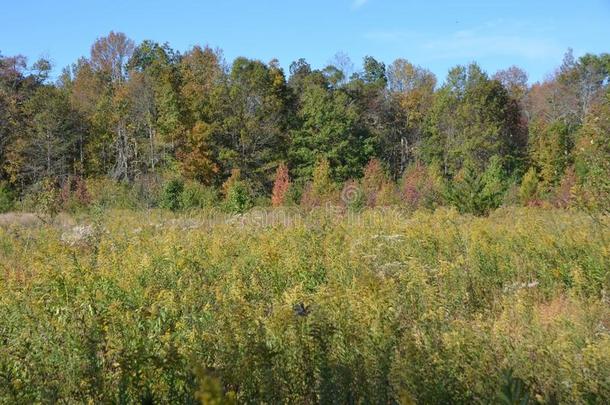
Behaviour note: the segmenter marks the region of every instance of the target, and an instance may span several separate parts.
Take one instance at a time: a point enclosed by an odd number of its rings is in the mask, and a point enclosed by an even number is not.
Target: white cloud
[[[364,34],[364,38],[368,40],[388,43],[401,44],[426,55],[427,59],[458,59],[469,58],[474,59],[492,56],[516,56],[529,59],[554,58],[562,55],[563,49],[555,40],[547,38],[538,30],[534,30],[523,23],[512,23],[501,20],[486,22],[481,26],[463,29],[441,35],[436,34],[401,30],[372,31]]]
[[[368,1],[369,0],[354,0],[352,3],[352,9],[358,9],[365,5]]]
[[[431,39],[421,44],[421,48],[429,51],[433,57],[443,58],[481,57],[494,55],[513,56],[518,56],[530,59],[547,58],[561,54],[561,48],[553,41],[543,38],[530,37],[519,35],[506,35],[502,34],[490,35],[485,35],[469,31],[459,31],[448,36]]]

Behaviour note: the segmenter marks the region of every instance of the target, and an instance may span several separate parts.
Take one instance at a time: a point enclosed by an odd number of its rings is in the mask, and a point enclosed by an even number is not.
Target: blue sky
[[[146,39],[167,42],[176,49],[183,51],[196,44],[220,47],[229,61],[238,56],[245,56],[267,61],[277,58],[286,69],[293,60],[304,57],[315,67],[323,67],[338,51],[348,54],[358,69],[363,56],[369,55],[388,63],[400,56],[430,69],[442,80],[451,66],[476,61],[490,73],[513,64],[523,67],[529,74],[532,82],[542,79],[559,65],[566,49],[571,46],[576,54],[610,52],[610,0],[509,0],[503,1],[483,0],[354,0],[248,1],[244,0],[206,1],[183,0],[165,1],[107,0],[27,1],[9,1],[1,6],[0,51],[3,55],[22,54],[33,60],[41,56],[50,57],[56,65],[56,72],[81,56],[88,55],[92,41],[112,30],[124,32],[137,42]]]

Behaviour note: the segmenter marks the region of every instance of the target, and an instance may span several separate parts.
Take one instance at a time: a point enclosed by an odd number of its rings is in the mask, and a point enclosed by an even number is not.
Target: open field
[[[62,403],[194,402],[198,399],[260,403],[432,403],[494,402],[508,385],[523,382],[522,396],[529,392],[531,403],[607,403],[610,399],[610,219],[570,211],[514,208],[497,210],[486,218],[461,215],[452,210],[406,214],[396,210],[368,211],[352,215],[320,209],[311,213],[264,214],[217,218],[202,212],[176,215],[163,211],[108,211],[53,223],[12,224],[7,218],[0,226],[0,403]],[[511,380],[503,375],[512,369]]]

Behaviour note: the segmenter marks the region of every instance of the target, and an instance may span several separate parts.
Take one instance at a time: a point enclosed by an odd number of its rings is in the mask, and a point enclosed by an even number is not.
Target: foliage
[[[537,200],[539,191],[538,189],[539,185],[538,175],[536,170],[534,167],[530,167],[523,177],[520,187],[519,192],[519,196],[522,204],[527,205],[531,202]]]
[[[138,197],[137,191],[124,182],[117,182],[107,178],[102,177],[100,178],[91,178],[87,179],[86,186],[91,196],[91,200],[94,205],[104,208],[125,209],[134,209],[147,208]]]
[[[70,211],[86,208],[91,202],[91,197],[87,188],[86,181],[81,177],[69,177],[61,187],[60,196],[59,195],[61,207],[65,210]]]
[[[377,206],[378,202],[381,203],[384,198],[380,198],[380,194],[383,190],[388,188],[390,181],[381,163],[378,159],[371,159],[364,169],[362,181],[362,193],[363,191],[366,206],[371,207]]]
[[[442,83],[427,69],[400,58],[388,64],[367,55],[356,70],[347,55],[341,54],[318,70],[302,58],[290,64],[288,77],[276,59],[267,63],[242,57],[226,62],[222,50],[196,45],[183,52],[147,39],[138,44],[119,31],[95,39],[89,54],[65,69],[55,83],[48,81],[52,66],[47,59],[29,64],[25,56],[0,56],[0,181],[8,182],[15,194],[23,197],[23,208],[34,206],[28,192],[47,179],[62,186],[68,178],[111,180],[103,184],[114,198],[107,197],[87,186],[92,202],[99,200],[104,207],[153,208],[160,204],[163,182],[174,176],[217,188],[231,176],[232,169],[239,169],[251,200],[267,201],[273,193],[274,173],[282,162],[290,168],[291,186],[282,199],[314,206],[334,199],[338,204],[337,191],[350,179],[361,181],[367,206],[392,205],[405,196],[403,178],[412,177],[405,204],[411,209],[420,205],[419,194],[443,188],[461,190],[465,172],[482,173],[499,157],[505,177],[515,183],[532,166],[538,177],[536,205],[580,207],[593,212],[607,210],[608,192],[608,132],[610,71],[608,54],[586,54],[577,59],[569,50],[557,71],[539,84],[527,85],[527,73],[515,66],[490,74],[475,63],[452,68]],[[338,185],[333,196],[321,196],[307,186],[320,159],[328,160],[330,180]],[[420,164],[425,168],[440,167],[429,187],[424,184],[425,175],[412,168]],[[69,211],[87,206],[70,198],[58,207]],[[483,213],[498,205],[496,196],[492,200],[473,210]],[[435,197],[422,205],[436,208],[444,199]],[[490,183],[485,192],[497,195]],[[564,176],[574,165],[575,176]],[[575,183],[566,194],[568,182]]]
[[[498,404],[509,405],[527,405],[530,401],[530,395],[521,379],[513,376],[513,370],[508,370],[503,373],[505,380],[502,385],[502,389],[498,392],[498,396],[497,400]]]
[[[181,207],[181,197],[184,190],[184,181],[180,179],[175,178],[167,181],[163,188],[163,191],[161,196],[160,207],[168,209],[172,211],[178,211]]]
[[[510,97],[507,91],[498,81],[490,79],[477,64],[471,64],[467,67],[459,66],[451,70],[444,85],[435,95],[420,153],[424,161],[430,162],[435,160],[441,162],[444,175],[455,176],[463,168],[467,166],[476,171],[482,171],[489,165],[493,156],[499,156],[506,169],[512,171],[517,169],[526,152],[527,132],[523,126],[518,106]]]
[[[252,193],[248,183],[241,178],[241,174],[239,169],[233,169],[231,175],[223,185],[224,197],[224,207],[228,212],[235,213],[242,213],[251,208],[253,204],[252,197]]]
[[[284,205],[287,201],[287,196],[289,192],[291,185],[290,176],[289,178],[288,168],[285,163],[281,163],[276,170],[274,185],[272,191],[271,201],[273,206],[276,207]]]
[[[345,183],[341,192],[341,203],[351,211],[359,211],[366,207],[366,203],[365,194],[361,186],[358,181],[354,180],[350,180]]]
[[[261,223],[253,212],[242,217],[210,218],[205,212],[179,216],[167,211],[106,211],[94,217],[83,216],[79,229],[93,223],[93,236],[75,245],[66,242],[64,225],[45,224],[0,229],[0,403],[115,403],[168,402],[191,403],[199,399],[248,403],[497,403],[499,391],[510,392],[510,400],[522,400],[528,391],[532,402],[606,404],[609,398],[610,340],[607,333],[610,256],[608,218],[571,211],[503,207],[484,219],[444,209],[405,216],[403,211],[388,209],[331,215],[315,210],[288,224],[284,216]],[[509,382],[503,371],[513,369]]]
[[[301,205],[306,207],[319,206],[325,203],[335,200],[336,186],[331,177],[331,171],[329,161],[323,158],[324,159],[319,160],[314,169],[311,182],[308,184],[306,189],[301,198]]]
[[[0,213],[4,213],[9,211],[13,208],[14,204],[15,197],[13,191],[11,190],[6,182],[0,182]]]
[[[415,164],[408,167],[403,176],[402,183],[402,200],[409,209],[416,209],[421,207],[430,208],[434,208],[442,203],[443,185],[443,180],[437,165],[425,166],[418,161]]]
[[[579,132],[575,155],[575,163],[581,197],[581,205],[589,210],[610,212],[610,96],[609,92],[606,100],[588,116],[583,126]]]
[[[351,177],[359,177],[363,166],[369,159],[370,152],[365,135],[357,127],[358,112],[347,94],[342,91],[328,91],[320,86],[311,85],[305,88],[301,100],[301,106],[298,117],[302,124],[291,134],[292,142],[289,152],[289,156],[293,164],[296,175],[303,178],[308,178],[312,176],[315,166],[321,158],[328,160],[331,170],[330,176],[336,181],[344,181]]]
[[[496,156],[491,159],[490,163],[483,173],[477,173],[475,168],[468,165],[463,168],[456,179],[449,186],[446,197],[449,202],[458,208],[459,212],[471,213],[477,215],[485,215],[491,210],[498,208],[502,202],[504,194],[507,188],[507,183],[503,168],[499,158]]]
[[[215,189],[211,187],[207,187],[197,182],[187,181],[184,185],[183,189],[179,197],[180,208],[184,210],[207,208],[214,207],[217,203],[217,195]]]

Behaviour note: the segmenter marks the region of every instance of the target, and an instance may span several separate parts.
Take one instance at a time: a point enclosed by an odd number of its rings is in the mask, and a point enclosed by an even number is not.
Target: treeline
[[[315,205],[329,199],[337,199],[342,187],[360,190],[346,202],[357,205],[375,205],[402,202],[415,206],[451,203],[468,212],[483,213],[504,203],[569,205],[576,201],[597,209],[608,209],[610,194],[610,54],[588,55],[575,59],[568,50],[560,67],[543,82],[529,86],[525,72],[514,66],[490,76],[475,64],[451,68],[443,84],[428,70],[400,58],[388,66],[372,57],[365,57],[361,71],[351,72],[349,59],[342,54],[322,70],[313,69],[303,58],[292,63],[287,76],[276,59],[268,63],[240,57],[228,65],[220,50],[197,46],[182,54],[166,45],[146,40],[138,45],[121,33],[111,33],[92,44],[90,55],[65,69],[56,83],[49,83],[50,63],[42,59],[29,67],[24,56],[0,56],[0,210],[16,198],[56,190],[57,195],[87,201],[92,191],[87,179],[116,181],[139,189],[161,187],[161,198],[170,207],[179,207],[184,190],[217,190],[239,210],[246,208],[257,197],[270,198],[274,205],[293,203]]]

